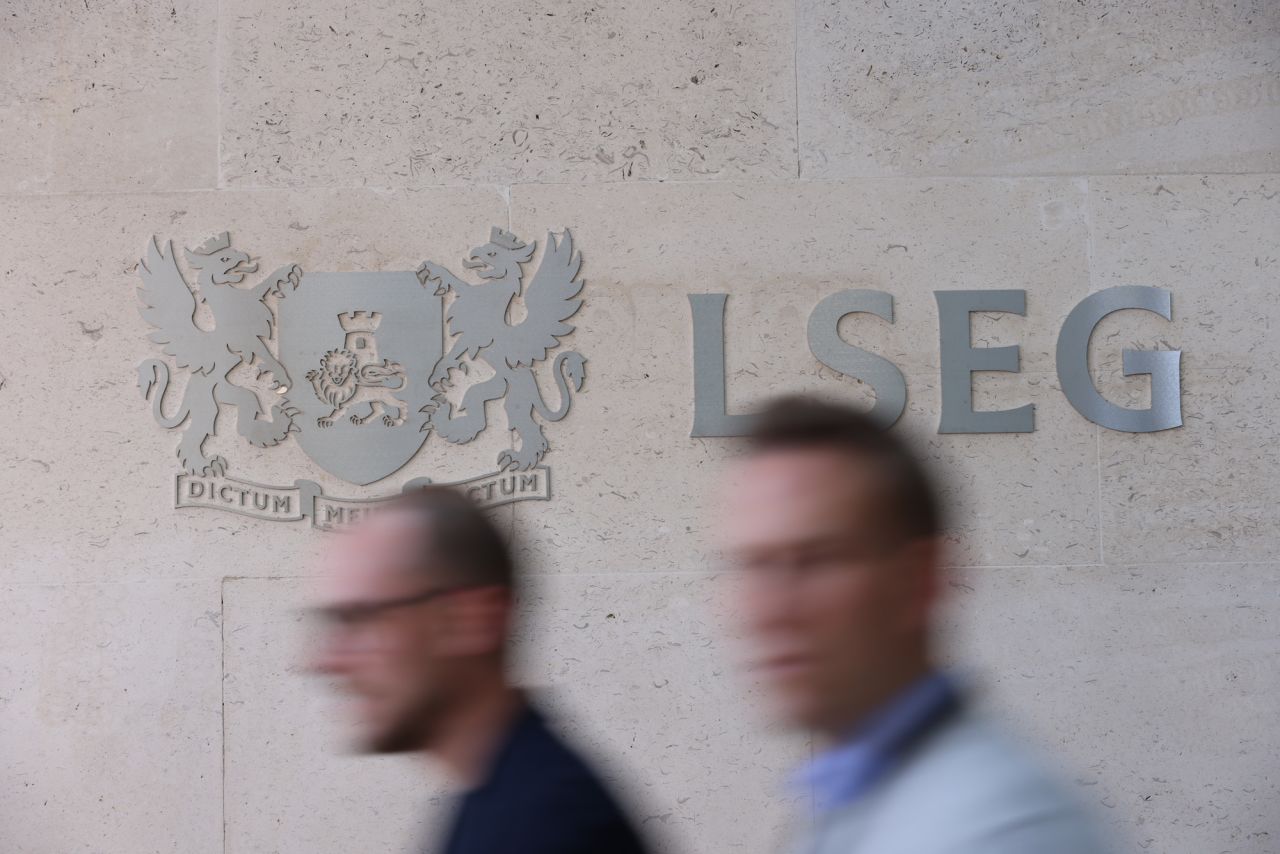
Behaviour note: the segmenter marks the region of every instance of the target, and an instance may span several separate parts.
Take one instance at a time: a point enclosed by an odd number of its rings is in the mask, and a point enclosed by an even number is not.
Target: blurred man
[[[725,501],[726,548],[733,565],[740,569],[742,606],[758,669],[782,717],[819,735],[819,754],[799,776],[800,785],[815,796],[816,817],[795,849],[799,854],[1086,854],[1102,850],[1087,820],[1049,778],[968,705],[955,684],[938,670],[929,642],[932,617],[941,582],[943,556],[939,499],[920,464],[903,444],[854,410],[800,397],[776,401],[756,420],[747,455],[737,463]]]
[[[640,853],[643,849],[627,820],[590,769],[549,730],[543,719],[506,677],[507,649],[512,617],[514,563],[502,538],[477,506],[461,494],[442,487],[430,487],[406,497],[335,542],[322,613],[328,626],[317,669],[337,677],[354,699],[365,751],[372,753],[420,751],[437,758],[466,790],[442,850],[446,854],[592,854],[596,852]]]

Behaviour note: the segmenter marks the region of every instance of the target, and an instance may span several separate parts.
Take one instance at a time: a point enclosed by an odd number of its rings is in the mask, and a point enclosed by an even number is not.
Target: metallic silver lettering
[[[842,318],[851,313],[871,313],[893,324],[893,297],[888,293],[871,290],[846,290],[830,295],[819,302],[809,317],[807,335],[809,347],[815,358],[829,368],[868,383],[875,393],[875,404],[868,415],[887,428],[897,422],[905,409],[907,390],[905,378],[899,368],[890,361],[846,342],[839,336],[838,326]]]
[[[1151,406],[1146,409],[1131,409],[1114,404],[1102,397],[1093,383],[1088,366],[1088,348],[1093,331],[1102,318],[1115,311],[1133,309],[1150,311],[1168,320],[1172,319],[1171,292],[1160,288],[1144,286],[1120,286],[1106,289],[1088,296],[1071,311],[1063,325],[1058,338],[1056,359],[1058,376],[1064,394],[1075,409],[1090,421],[1113,430],[1128,432],[1154,432],[1181,426],[1180,350],[1138,350],[1126,349],[1122,351],[1122,372],[1124,376],[1150,375]]]
[[[696,438],[746,435],[750,424],[750,416],[726,414],[726,384],[724,354],[724,310],[728,294],[689,294],[692,315],[693,333],[694,418],[691,436]]]
[[[1023,290],[994,290],[972,291],[935,291],[939,314],[940,344],[940,373],[942,408],[938,433],[1011,433],[1034,431],[1034,405],[1030,404],[1010,410],[977,412],[973,410],[972,373],[981,371],[1019,372],[1020,350],[1017,345],[986,348],[972,348],[970,314],[976,311],[1009,312],[1025,316],[1027,293]]]

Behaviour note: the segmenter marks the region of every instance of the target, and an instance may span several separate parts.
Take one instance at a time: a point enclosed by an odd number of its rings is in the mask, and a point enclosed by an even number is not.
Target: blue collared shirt
[[[958,692],[951,680],[936,671],[914,683],[865,721],[851,738],[821,753],[796,773],[794,784],[813,793],[816,810],[826,812],[859,799],[894,765],[904,747],[958,706]]]

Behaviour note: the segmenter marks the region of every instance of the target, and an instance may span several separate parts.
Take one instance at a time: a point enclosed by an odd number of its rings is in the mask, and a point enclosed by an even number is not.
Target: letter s
[[[868,415],[886,429],[897,422],[905,409],[907,392],[905,379],[900,369],[889,360],[847,343],[839,336],[838,326],[842,318],[853,313],[871,313],[893,324],[893,296],[887,293],[873,290],[846,290],[829,295],[817,304],[809,317],[807,335],[809,347],[815,358],[829,368],[868,383],[874,391],[875,403]]]

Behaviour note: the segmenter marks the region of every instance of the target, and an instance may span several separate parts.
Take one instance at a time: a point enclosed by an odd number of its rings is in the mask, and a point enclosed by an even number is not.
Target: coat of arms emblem
[[[557,392],[554,407],[545,399],[535,371],[575,329],[569,321],[582,305],[581,259],[570,233],[548,234],[536,271],[526,285],[523,266],[532,262],[538,246],[495,226],[487,242],[471,250],[461,263],[472,282],[429,260],[415,271],[307,272],[290,263],[255,283],[248,282],[258,265],[224,232],[181,254],[196,278],[189,286],[172,245],[152,239],[139,266],[141,315],[154,329],[149,336],[167,358],[149,358],[138,366],[139,385],[161,427],[182,430],[178,443],[177,506],[214,506],[269,519],[309,518],[322,528],[364,512],[384,498],[328,498],[313,481],[301,479],[288,486],[267,486],[229,476],[227,459],[208,452],[220,404],[235,407],[238,433],[253,446],[267,448],[292,438],[319,468],[360,487],[380,481],[405,467],[436,434],[444,445],[468,443],[487,428],[486,405],[499,400],[516,443],[497,458],[495,471],[462,484],[481,501],[493,503],[549,496],[549,471],[542,462],[549,448],[543,424],[564,418],[585,380],[585,359],[575,351],[558,352],[550,364]],[[256,390],[236,381],[244,366],[269,385],[278,399],[263,407]],[[171,366],[190,372],[178,407],[166,399],[172,377]],[[450,387],[466,380],[477,360],[491,369],[450,400]],[[212,328],[195,320],[202,303],[212,315]],[[524,317],[513,323],[509,309],[519,299]],[[429,481],[419,474],[404,487]]]

